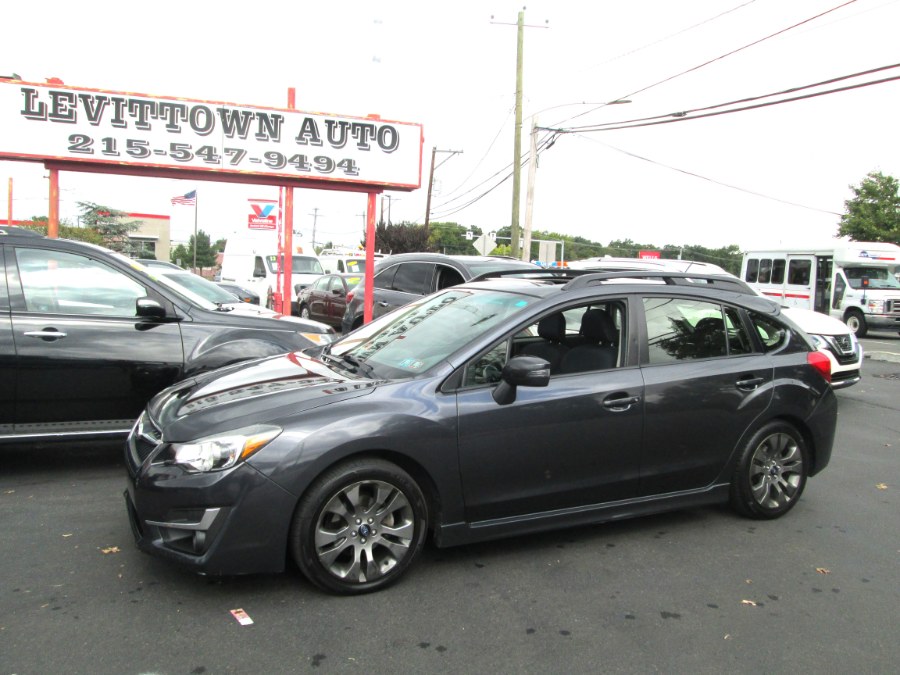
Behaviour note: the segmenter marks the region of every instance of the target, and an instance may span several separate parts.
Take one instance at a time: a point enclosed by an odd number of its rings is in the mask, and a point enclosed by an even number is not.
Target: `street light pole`
[[[530,138],[530,146],[528,179],[526,191],[526,205],[523,248],[522,257],[523,261],[529,262],[531,257],[532,216],[533,210],[535,178],[538,158],[536,137],[537,135],[537,117],[532,115],[532,126]]]

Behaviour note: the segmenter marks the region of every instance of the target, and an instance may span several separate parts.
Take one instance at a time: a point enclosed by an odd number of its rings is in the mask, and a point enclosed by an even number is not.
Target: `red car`
[[[348,292],[356,286],[363,279],[361,274],[328,274],[320,277],[310,285],[298,291],[298,301],[299,315],[304,318],[316,320],[327,324],[340,330],[343,316],[345,312]]]

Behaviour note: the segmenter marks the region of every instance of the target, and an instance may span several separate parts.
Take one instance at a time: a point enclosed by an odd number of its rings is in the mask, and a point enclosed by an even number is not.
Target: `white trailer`
[[[888,330],[900,333],[900,283],[895,275],[900,271],[900,247],[892,243],[836,241],[822,246],[802,248],[774,248],[744,252],[741,278],[767,296],[784,305],[815,310],[842,320],[860,338],[870,330]]]

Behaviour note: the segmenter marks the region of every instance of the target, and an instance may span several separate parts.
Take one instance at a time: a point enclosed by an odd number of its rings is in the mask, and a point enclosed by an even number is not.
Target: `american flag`
[[[196,189],[186,194],[177,196],[171,199],[171,203],[174,205],[196,205]]]

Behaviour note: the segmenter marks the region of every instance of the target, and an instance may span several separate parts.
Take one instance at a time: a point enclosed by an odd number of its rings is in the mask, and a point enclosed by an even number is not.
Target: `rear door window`
[[[424,295],[428,292],[434,267],[433,263],[401,263],[394,277],[392,286],[393,290],[406,293],[418,295]]]
[[[660,364],[686,360],[716,358],[752,352],[751,341],[741,320],[738,310],[710,302],[691,299],[653,296],[643,299],[648,340],[648,360],[650,364]]]

